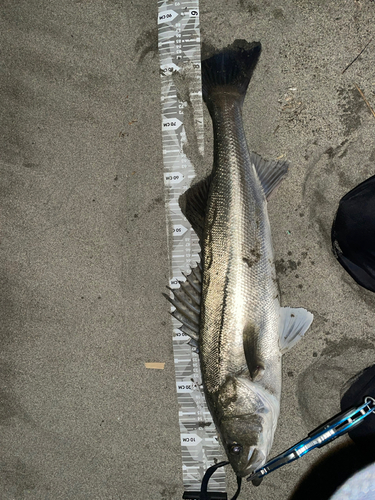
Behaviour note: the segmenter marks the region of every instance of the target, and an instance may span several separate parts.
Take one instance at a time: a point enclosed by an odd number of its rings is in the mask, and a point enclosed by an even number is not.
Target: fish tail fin
[[[233,44],[229,46],[221,52],[210,57],[202,62],[202,85],[203,97],[208,107],[215,104],[216,101],[221,98],[223,94],[228,94],[232,95],[241,102],[243,102],[250,80],[260,55],[261,50],[261,46],[260,42],[254,42],[250,43],[244,40],[236,40]]]

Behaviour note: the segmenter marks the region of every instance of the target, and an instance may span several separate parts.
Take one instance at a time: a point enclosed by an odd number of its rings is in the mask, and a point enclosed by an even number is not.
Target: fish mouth
[[[236,471],[237,476],[244,477],[252,474],[266,462],[266,458],[263,452],[256,448],[251,448],[249,452],[247,459],[247,465],[246,467]]]

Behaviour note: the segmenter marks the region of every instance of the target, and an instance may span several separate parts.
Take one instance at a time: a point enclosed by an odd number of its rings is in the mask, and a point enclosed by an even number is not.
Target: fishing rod
[[[255,486],[259,485],[265,476],[281,467],[286,465],[300,458],[316,448],[321,448],[334,440],[350,431],[357,426],[367,417],[375,412],[375,399],[369,396],[366,396],[363,403],[338,414],[308,434],[308,436],[294,445],[270,460],[247,477],[247,481],[252,481]],[[207,489],[209,480],[213,473],[219,468],[228,465],[229,461],[223,461],[214,465],[207,470],[203,478],[200,492],[184,492],[183,499],[189,500],[228,500],[227,494],[220,492],[208,492]],[[237,500],[241,487],[242,478],[237,476],[237,482],[238,488],[231,500]]]

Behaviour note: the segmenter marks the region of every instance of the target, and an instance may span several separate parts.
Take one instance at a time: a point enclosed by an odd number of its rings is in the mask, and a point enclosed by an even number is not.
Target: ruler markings
[[[185,281],[181,271],[188,271],[190,265],[197,261],[200,250],[198,238],[179,209],[178,198],[190,185],[195,173],[193,166],[183,152],[183,147],[187,140],[185,131],[183,109],[187,105],[178,99],[176,86],[173,80],[173,71],[188,72],[191,83],[189,90],[194,112],[194,120],[199,151],[203,155],[203,116],[200,74],[201,62],[200,47],[199,12],[199,0],[178,1],[158,0],[158,41],[161,75],[162,131],[165,197],[169,220],[172,224],[171,274],[169,282],[172,289],[178,287],[178,280]],[[222,460],[222,451],[217,439],[215,428],[206,404],[201,385],[201,376],[198,356],[187,343],[190,338],[179,331],[180,322],[172,318],[173,334],[173,347],[175,366],[183,467],[183,479],[185,490],[199,490],[204,471],[217,460]],[[210,490],[226,491],[224,470],[222,470],[215,473],[210,482]],[[199,426],[203,422],[210,425]]]

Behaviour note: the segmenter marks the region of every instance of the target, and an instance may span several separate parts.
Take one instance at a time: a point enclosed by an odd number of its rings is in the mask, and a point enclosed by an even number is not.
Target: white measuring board
[[[179,287],[178,280],[185,280],[181,272],[189,272],[189,266],[198,262],[200,249],[198,239],[187,220],[180,211],[178,197],[189,188],[195,175],[193,166],[185,154],[184,149],[187,139],[184,124],[184,109],[187,103],[179,100],[179,93],[174,82],[176,74],[188,75],[190,104],[194,112],[194,125],[199,151],[202,155],[204,142],[201,82],[201,64],[199,18],[199,0],[176,1],[158,0],[158,43],[160,60],[162,117],[162,130],[164,177],[166,204],[168,208],[168,230],[172,239],[170,287],[175,288]],[[183,480],[185,491],[199,491],[201,482],[206,469],[218,461],[223,460],[222,450],[217,438],[216,431],[206,404],[201,381],[201,375],[198,356],[187,343],[190,338],[179,331],[180,322],[172,317],[173,331],[173,342],[181,439]],[[225,472],[221,467],[212,477],[209,484],[209,491],[226,492]]]

